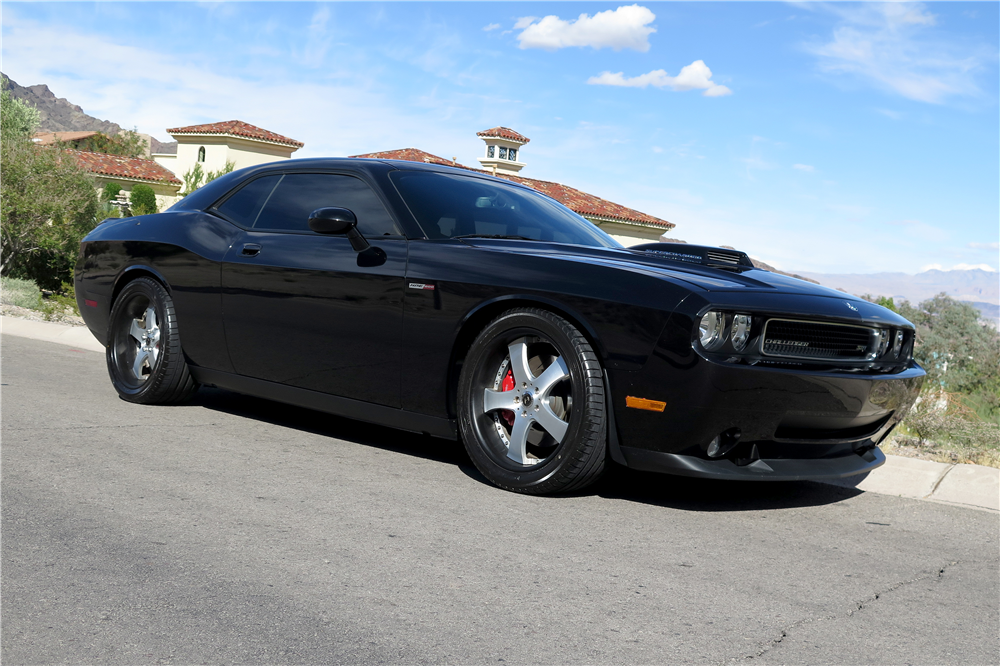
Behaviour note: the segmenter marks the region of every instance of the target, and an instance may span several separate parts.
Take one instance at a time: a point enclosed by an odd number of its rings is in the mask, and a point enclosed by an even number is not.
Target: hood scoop
[[[737,271],[755,267],[746,253],[735,250],[715,247],[683,244],[649,243],[626,248],[629,250],[660,258],[684,263],[701,265]]]

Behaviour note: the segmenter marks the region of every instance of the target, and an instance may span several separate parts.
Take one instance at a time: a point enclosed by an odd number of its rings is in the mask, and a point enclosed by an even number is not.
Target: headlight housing
[[[733,346],[736,351],[743,351],[750,337],[752,319],[750,315],[742,314],[736,314],[733,318],[731,329],[731,341]]]
[[[710,311],[701,317],[699,325],[699,340],[703,348],[707,350],[712,350],[718,348],[724,339],[723,334],[725,326],[725,319],[723,313],[718,311]]]

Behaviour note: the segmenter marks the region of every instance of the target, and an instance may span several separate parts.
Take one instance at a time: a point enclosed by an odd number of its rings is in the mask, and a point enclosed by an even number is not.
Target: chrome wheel
[[[571,323],[554,313],[536,308],[515,308],[499,315],[478,333],[463,362],[457,392],[458,423],[465,448],[479,471],[494,484],[513,491],[536,494],[573,491],[595,482],[604,468],[607,429],[603,373],[599,359],[586,337]]]
[[[497,370],[493,387],[484,389],[483,412],[492,416],[497,433],[507,450],[507,458],[522,465],[532,466],[544,461],[564,439],[569,425],[569,413],[571,404],[570,373],[565,361],[546,343],[536,343],[529,349],[529,338],[522,338],[507,345],[508,353]]]
[[[131,369],[137,381],[145,382],[152,373],[160,353],[160,330],[155,310],[152,306],[146,308],[141,318],[133,318],[129,333],[135,343],[134,358]]]

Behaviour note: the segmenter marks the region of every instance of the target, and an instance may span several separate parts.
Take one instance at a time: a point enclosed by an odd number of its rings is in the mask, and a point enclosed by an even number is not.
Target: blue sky
[[[21,85],[44,84],[93,115],[169,140],[164,128],[237,118],[307,143],[295,156],[339,156],[413,146],[473,166],[484,149],[475,132],[502,124],[532,139],[522,151],[523,175],[567,184],[678,224],[671,235],[691,242],[734,246],[785,270],[855,273],[982,265],[997,269],[1000,226],[1000,116],[998,112],[999,3],[860,4],[850,3],[338,3],[2,3],[2,70]]]

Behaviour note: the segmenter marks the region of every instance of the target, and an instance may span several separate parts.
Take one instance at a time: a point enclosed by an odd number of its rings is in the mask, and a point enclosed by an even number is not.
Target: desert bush
[[[995,422],[1000,422],[1000,356],[1000,332],[980,319],[979,311],[969,304],[957,301],[943,293],[914,306],[903,300],[898,306],[899,313],[916,325],[916,343],[913,356],[928,374],[924,389],[931,392],[943,391],[973,396],[978,415]]]
[[[3,304],[32,309],[40,309],[42,300],[42,294],[38,287],[33,281],[2,276],[0,280],[0,300]]]
[[[157,212],[157,204],[154,190],[148,185],[142,184],[138,184],[132,187],[130,198],[130,208],[133,215],[143,215],[152,214]]]

